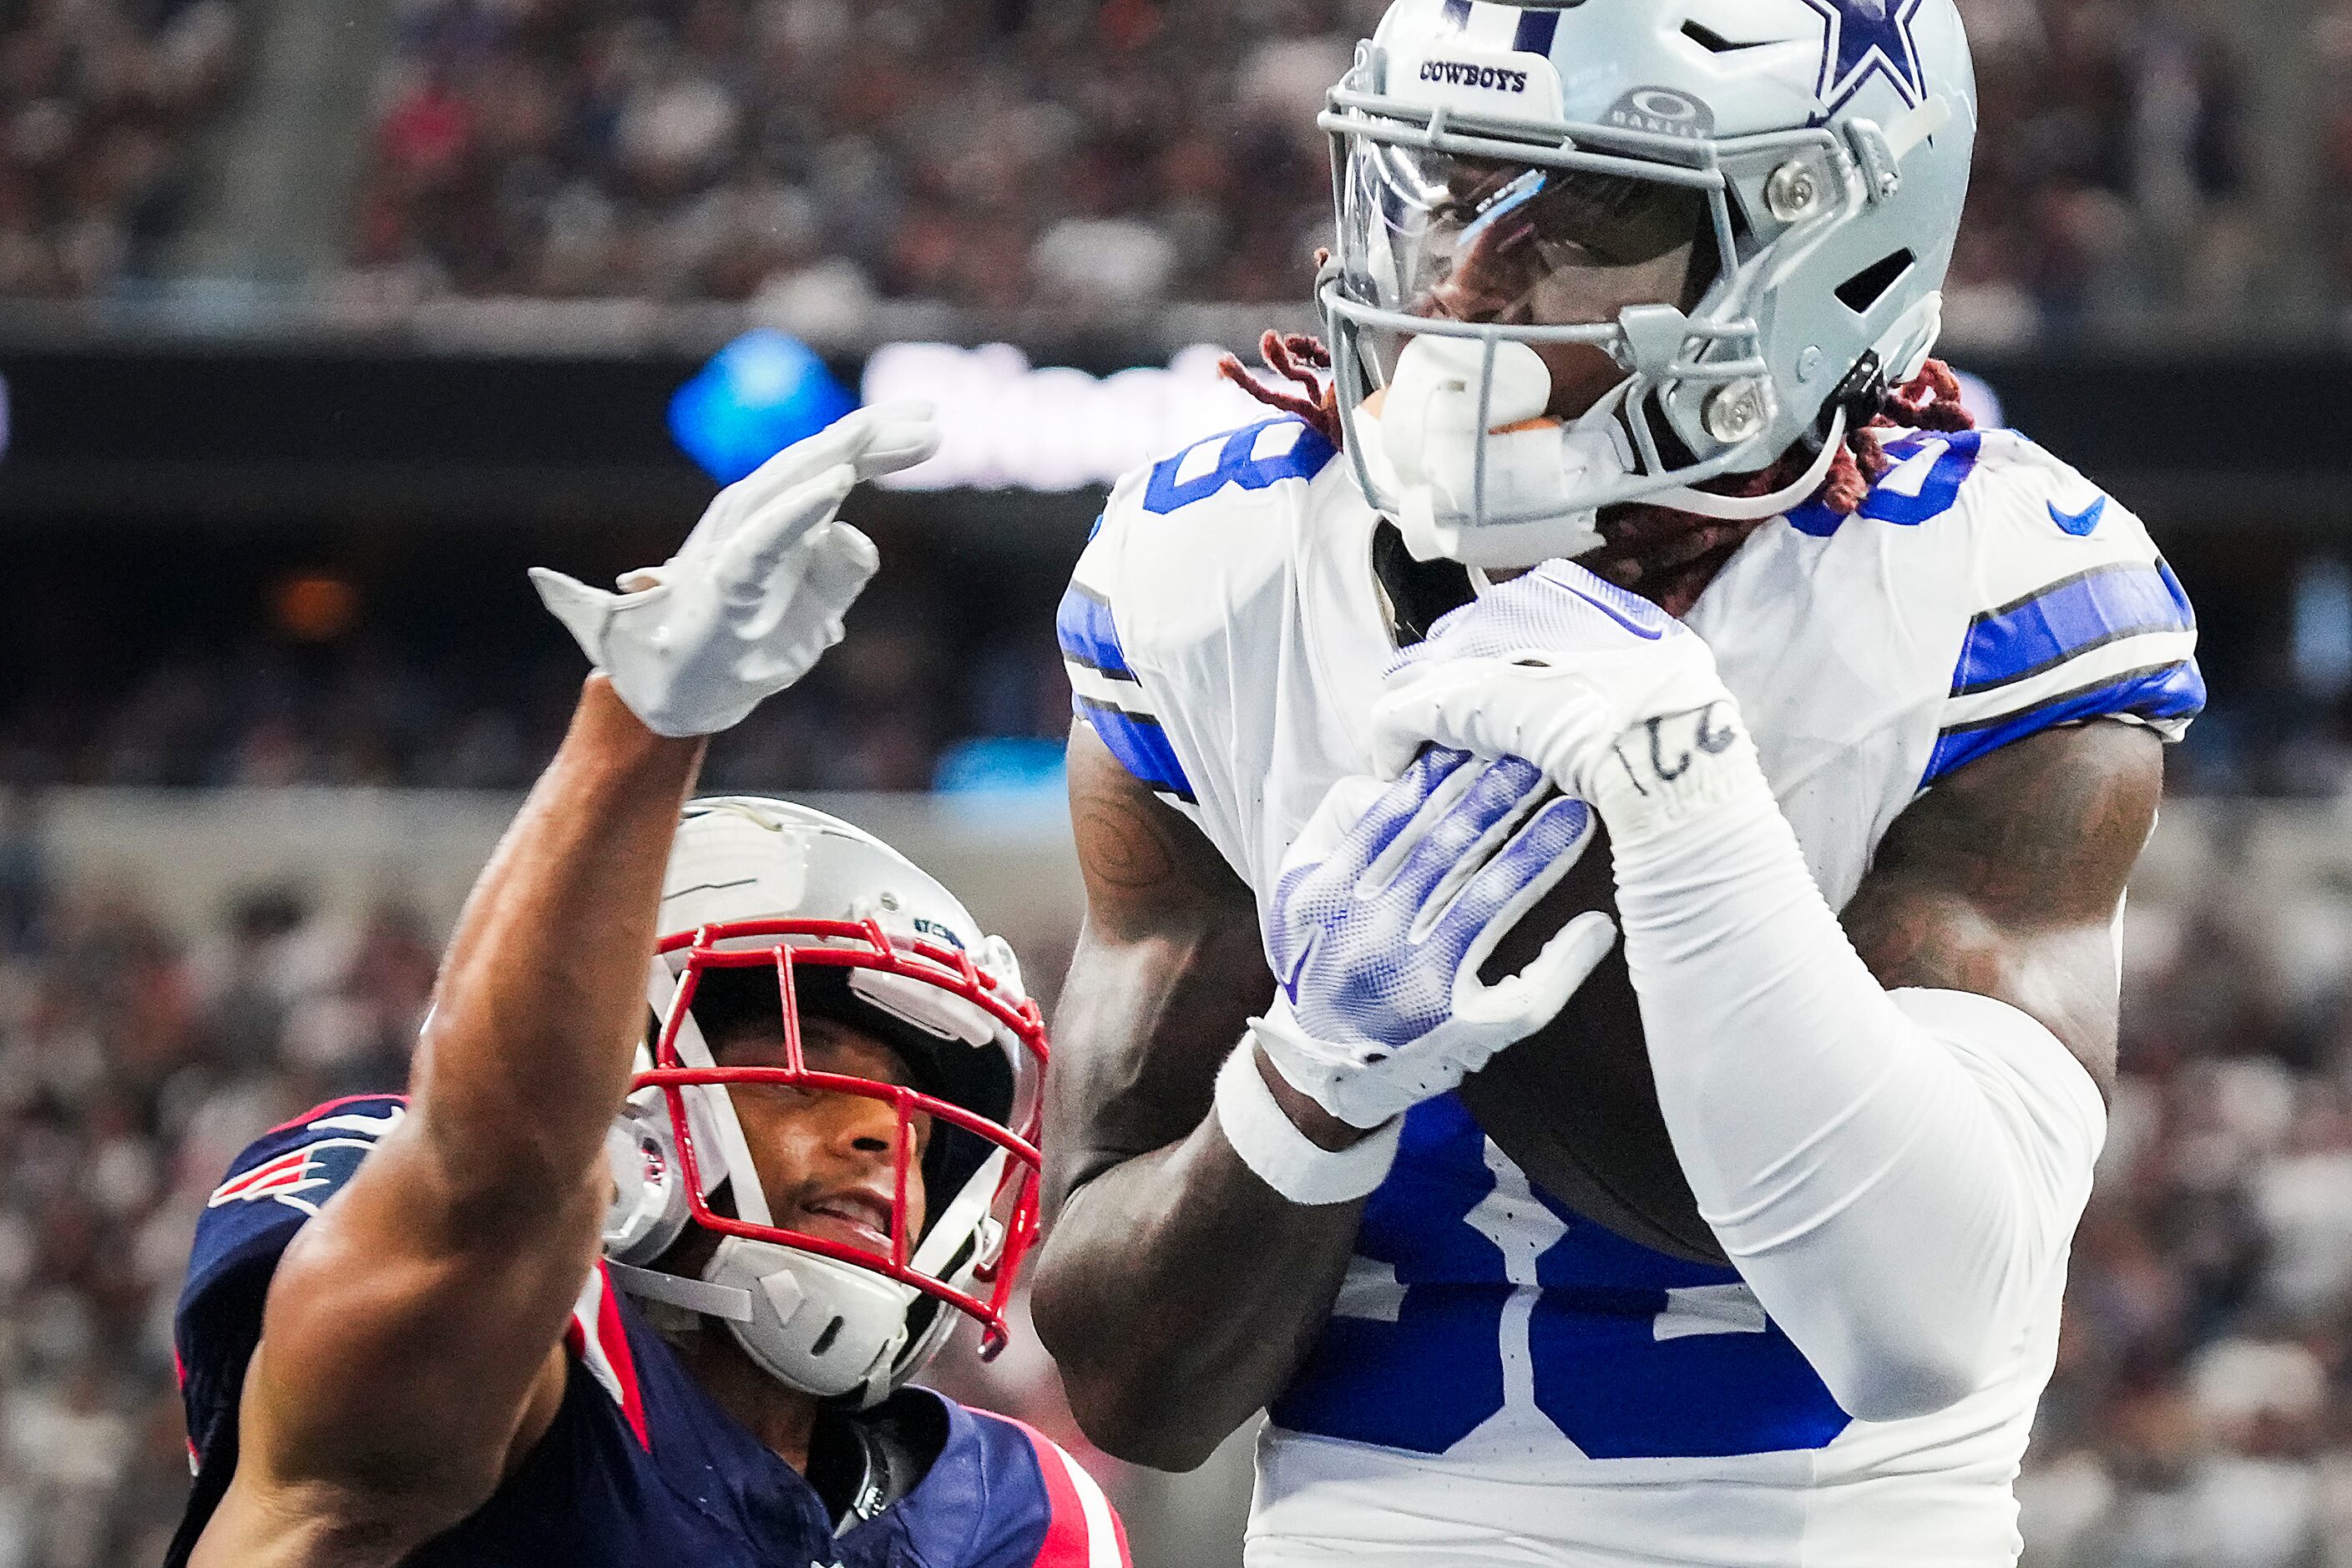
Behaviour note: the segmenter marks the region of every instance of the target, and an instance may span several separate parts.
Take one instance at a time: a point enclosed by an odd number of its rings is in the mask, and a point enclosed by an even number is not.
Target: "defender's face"
[[[736,1083],[728,1088],[776,1226],[887,1256],[890,1255],[899,1123],[897,1110],[888,1101],[858,1095],[776,1085]],[[898,1051],[861,1029],[832,1019],[803,1016],[801,1033],[805,1068],[904,1087],[913,1080]],[[723,1068],[782,1068],[787,1066],[781,1021],[738,1026],[715,1044],[714,1060]],[[910,1253],[928,1216],[921,1162],[931,1134],[930,1118],[919,1113],[909,1119],[914,1145],[908,1153],[907,1239]]]

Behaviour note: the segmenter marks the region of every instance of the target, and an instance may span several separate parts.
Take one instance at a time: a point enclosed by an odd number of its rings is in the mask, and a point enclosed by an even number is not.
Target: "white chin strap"
[[[606,1259],[605,1268],[618,1288],[639,1298],[666,1303],[698,1314],[736,1322],[750,1322],[753,1316],[752,1295],[747,1290]]]
[[[918,1294],[875,1273],[776,1243],[725,1237],[702,1273],[705,1286],[743,1292],[750,1304],[747,1317],[725,1319],[730,1332],[752,1360],[788,1384],[821,1397],[887,1392],[891,1363],[907,1341],[907,1310]]]
[[[1511,340],[1494,342],[1489,377],[1487,342],[1424,334],[1405,344],[1388,385],[1355,423],[1355,434],[1374,484],[1395,499],[1399,531],[1416,560],[1447,559],[1486,570],[1522,567],[1548,559],[1576,558],[1603,544],[1594,509],[1575,499],[1618,489],[1634,470],[1617,417],[1627,388],[1622,384],[1573,423],[1544,416],[1552,389],[1550,374],[1534,348]],[[1847,430],[1847,416],[1840,408],[1816,461],[1792,484],[1765,496],[1735,499],[1680,485],[1655,493],[1654,503],[1713,521],[1752,521],[1776,517],[1811,497],[1830,473]],[[1533,521],[1478,523],[1481,515],[1533,518]],[[1477,488],[1483,452],[1484,507]]]
[[[1659,505],[1715,521],[1764,521],[1780,515],[1808,500],[1828,478],[1848,430],[1848,416],[1842,406],[1833,412],[1831,428],[1818,456],[1803,475],[1784,489],[1755,498],[1730,497],[1679,486],[1661,492],[1654,499]]]

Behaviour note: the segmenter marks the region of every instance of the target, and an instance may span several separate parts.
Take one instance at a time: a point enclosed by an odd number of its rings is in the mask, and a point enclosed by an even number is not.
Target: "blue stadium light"
[[[856,408],[857,401],[809,346],[782,331],[762,329],[742,335],[721,350],[672,397],[668,411],[668,428],[679,447],[722,486],[742,479],[785,447],[822,430]]]
[[[1065,742],[1028,737],[990,737],[967,741],[948,749],[938,764],[932,788],[939,794],[970,795],[1045,795],[1058,803],[1066,787]]]

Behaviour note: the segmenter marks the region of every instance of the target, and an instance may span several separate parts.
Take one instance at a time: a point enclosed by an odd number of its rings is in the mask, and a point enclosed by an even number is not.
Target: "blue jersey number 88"
[[[1518,1176],[1450,1095],[1412,1111],[1395,1172],[1368,1206],[1358,1245],[1360,1269],[1394,1268],[1396,1289],[1343,1301],[1292,1384],[1270,1411],[1280,1427],[1429,1454],[1444,1453],[1507,1407],[1505,1347],[1524,1338],[1528,1386],[1522,1396],[1591,1458],[1703,1458],[1822,1448],[1851,1422],[1797,1349],[1754,1305],[1733,1269],[1683,1262],[1638,1246],[1537,1195],[1518,1201]],[[1509,1268],[1498,1237],[1523,1255],[1542,1245],[1532,1269]]]

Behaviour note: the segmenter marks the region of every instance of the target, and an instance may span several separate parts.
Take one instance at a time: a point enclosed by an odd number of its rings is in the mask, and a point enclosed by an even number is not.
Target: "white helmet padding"
[[[749,1355],[787,1384],[821,1396],[870,1405],[902,1384],[946,1342],[959,1311],[982,1323],[984,1355],[1003,1342],[1003,1310],[1021,1256],[1034,1238],[1040,1089],[1045,1052],[1042,1023],[1003,941],[983,934],[951,894],[880,841],[823,814],[778,801],[726,798],[688,806],[666,879],[662,938],[647,980],[658,1036],[608,1142],[616,1188],[604,1248],[623,1289],[723,1321]],[[777,1226],[727,1085],[751,1081],[871,1098],[895,1107],[897,1163],[889,1255]],[[841,1018],[891,1045],[910,1066],[908,1086],[810,1071],[801,1055],[800,1019],[815,1015]],[[784,1034],[783,1067],[721,1068],[711,1056],[702,1011],[738,1016],[747,1001],[775,1011]],[[694,1226],[718,1234],[719,1244],[694,1279],[651,1268]],[[919,1170],[931,1211],[919,1239],[908,1235],[915,1118],[929,1117],[933,1136]]]

